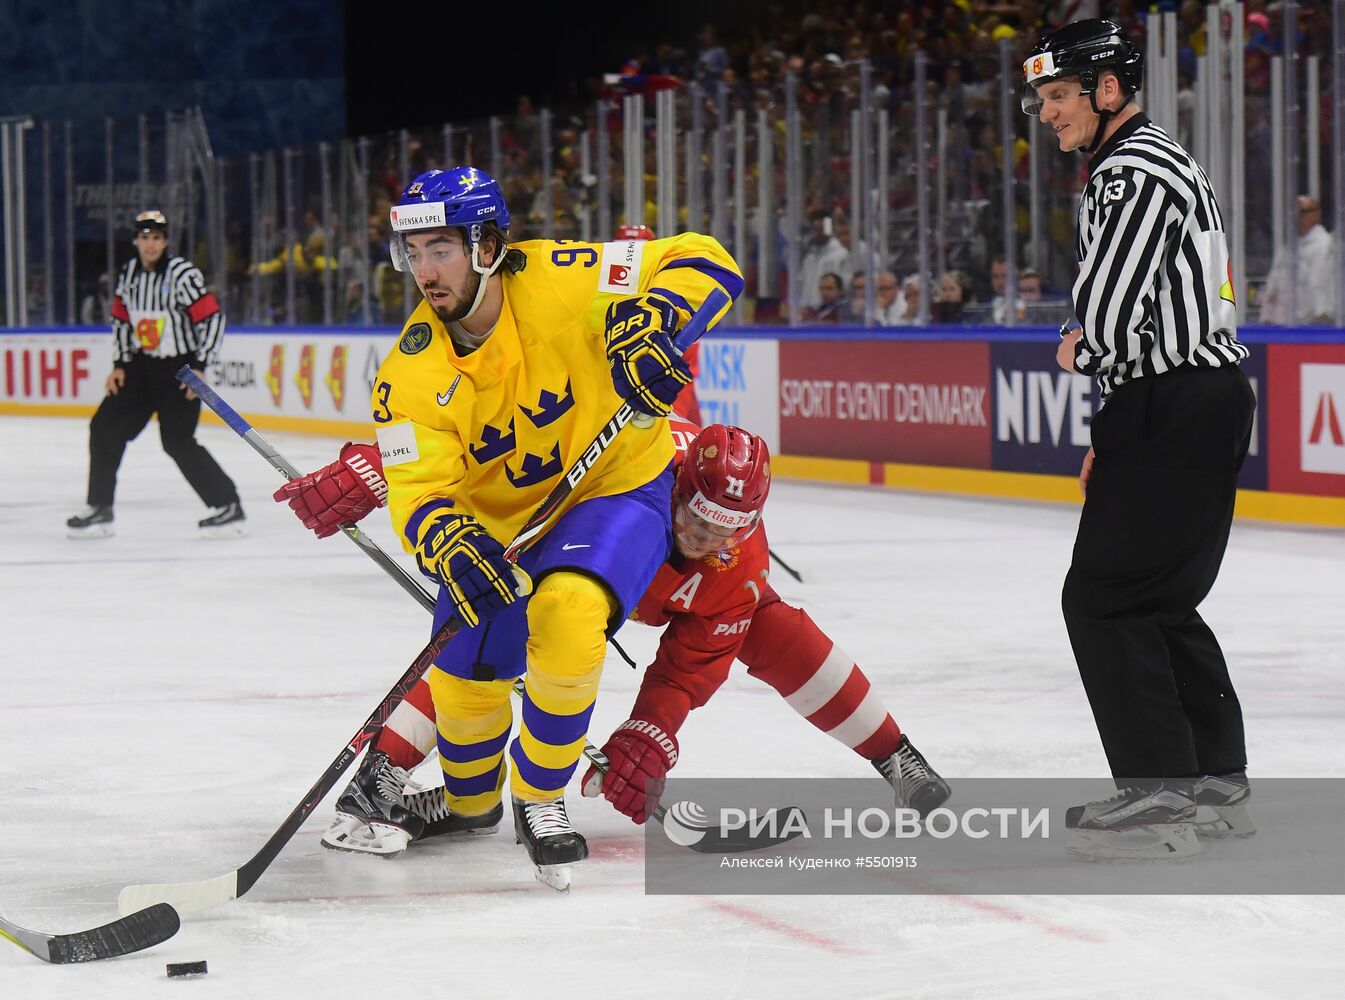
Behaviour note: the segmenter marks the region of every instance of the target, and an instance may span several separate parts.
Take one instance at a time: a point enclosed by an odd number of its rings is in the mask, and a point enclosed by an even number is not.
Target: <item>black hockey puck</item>
[[[207,974],[207,961],[196,961],[195,962],[169,963],[166,967],[168,977],[186,977]]]

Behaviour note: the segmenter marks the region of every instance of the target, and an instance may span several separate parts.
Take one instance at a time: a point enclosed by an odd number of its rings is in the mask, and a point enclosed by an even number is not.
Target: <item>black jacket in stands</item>
[[[1235,364],[1249,353],[1237,339],[1235,300],[1222,217],[1206,174],[1181,146],[1140,113],[1125,122],[1095,155],[1079,209],[1077,252],[1080,270],[1072,292],[1076,316],[1083,333],[1075,352],[1075,370],[1096,376],[1103,396],[1128,381],[1169,371],[1183,365],[1212,368]]]
[[[225,319],[215,296],[207,290],[201,271],[184,257],[164,257],[154,271],[146,271],[135,256],[122,269],[115,288],[111,311],[115,342],[113,363],[124,366],[136,354],[155,357],[183,357],[200,370],[213,361],[224,336]]]

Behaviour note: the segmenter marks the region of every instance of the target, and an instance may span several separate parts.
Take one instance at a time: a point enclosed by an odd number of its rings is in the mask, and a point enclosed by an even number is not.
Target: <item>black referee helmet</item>
[[[133,230],[136,235],[149,232],[158,232],[167,235],[168,224],[166,218],[160,210],[147,210],[139,213],[135,218],[133,225]]]
[[[1100,69],[1114,71],[1130,98],[1143,87],[1143,54],[1133,43],[1123,28],[1107,19],[1086,19],[1069,24],[1040,39],[1028,53],[1023,65],[1022,109],[1028,114],[1037,115],[1043,103],[1035,91],[1039,85],[1056,79],[1078,77],[1082,86],[1081,94],[1089,94],[1094,113],[1103,114],[1094,97]]]

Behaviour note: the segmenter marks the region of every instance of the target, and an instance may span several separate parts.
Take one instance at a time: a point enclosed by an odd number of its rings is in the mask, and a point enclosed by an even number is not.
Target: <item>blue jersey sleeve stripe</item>
[[[428,502],[415,511],[408,520],[403,534],[412,545],[417,545],[419,530],[425,519],[435,511],[455,507],[454,501],[446,499],[441,499]]]
[[[672,302],[674,306],[688,313],[694,313],[695,309],[693,308],[685,297],[671,290],[661,287],[656,287],[649,289],[649,294],[662,296]]]
[[[726,268],[705,258],[691,257],[676,260],[666,265],[664,270],[687,267],[693,268],[720,284],[731,299],[736,300],[743,292],[745,284],[741,276]]]

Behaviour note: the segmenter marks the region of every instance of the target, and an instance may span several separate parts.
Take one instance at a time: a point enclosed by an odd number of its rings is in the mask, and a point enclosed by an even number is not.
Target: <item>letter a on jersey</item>
[[[686,580],[669,598],[669,603],[680,603],[686,610],[690,610],[696,593],[702,581],[702,574],[698,572]]]

